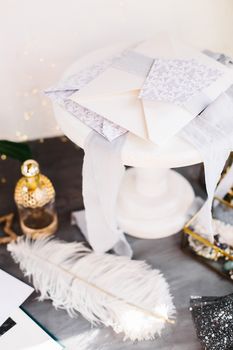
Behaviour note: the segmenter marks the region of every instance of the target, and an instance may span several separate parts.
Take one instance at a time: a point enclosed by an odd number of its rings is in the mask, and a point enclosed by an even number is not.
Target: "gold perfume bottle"
[[[23,233],[32,238],[37,238],[42,235],[51,235],[57,230],[57,214],[55,208],[55,190],[50,180],[45,176],[40,173],[39,164],[34,160],[28,159],[22,165],[21,170],[23,177],[17,182],[15,190],[15,201],[18,208],[20,224]]]

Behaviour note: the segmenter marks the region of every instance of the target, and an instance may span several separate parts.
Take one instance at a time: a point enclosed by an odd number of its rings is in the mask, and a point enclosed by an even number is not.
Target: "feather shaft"
[[[38,259],[43,259],[44,262],[45,260],[50,264],[57,267],[58,268],[64,272],[70,275],[76,279],[77,279],[93,288],[94,288],[112,298],[123,302],[129,306],[141,311],[142,312],[147,315],[156,318],[158,318],[168,323],[173,324],[175,323],[175,321],[164,316],[156,312],[153,312],[145,309],[128,301],[123,298],[119,297],[108,291],[98,286],[75,274],[71,272],[59,265],[55,264],[51,261],[49,259],[41,258],[39,255],[35,254],[36,255]]]

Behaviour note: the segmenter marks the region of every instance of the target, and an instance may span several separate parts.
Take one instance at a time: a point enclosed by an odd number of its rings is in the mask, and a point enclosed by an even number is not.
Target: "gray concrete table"
[[[169,283],[177,310],[176,324],[166,328],[161,337],[153,341],[134,343],[128,341],[124,342],[121,336],[106,328],[93,328],[81,315],[76,319],[70,318],[64,310],[55,310],[50,301],[38,302],[35,293],[23,304],[24,308],[40,323],[59,339],[70,350],[119,350],[123,349],[130,350],[199,350],[200,346],[196,337],[190,313],[188,308],[190,295],[222,295],[232,292],[232,283],[219,276],[185,254],[180,248],[180,235],[176,234],[170,237],[156,240],[145,240],[129,238],[134,252],[134,259],[145,260],[154,267],[161,270]],[[47,139],[42,143],[35,141],[30,143],[34,157],[39,161],[43,173],[47,175],[54,183],[57,195],[56,200],[59,217],[59,227],[57,236],[68,241],[84,239],[77,228],[70,225],[70,211],[83,208],[83,204],[81,192],[81,173],[83,152],[65,138],[56,138],[54,139]],[[0,180],[5,177],[6,181],[0,181],[0,216],[16,210],[13,200],[14,185],[20,176],[19,170],[20,166],[19,162],[11,159],[0,161]],[[6,250],[5,246],[0,246],[0,268],[27,282],[23,275]],[[198,181],[200,165],[179,169],[179,171],[191,181],[197,194],[204,195]],[[15,218],[15,231],[20,232]]]

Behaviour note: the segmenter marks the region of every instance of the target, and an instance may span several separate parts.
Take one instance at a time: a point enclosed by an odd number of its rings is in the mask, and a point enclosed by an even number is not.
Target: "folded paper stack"
[[[152,40],[141,43],[124,51],[117,56],[99,63],[67,79],[54,88],[47,90],[49,94],[57,97],[71,113],[75,114],[90,126],[86,119],[92,118],[92,126],[97,132],[98,116],[103,129],[116,128],[115,137],[120,135],[125,131],[129,131],[144,139],[148,139],[158,144],[164,143],[171,137],[177,133],[212,102],[233,83],[233,72],[227,67],[209,57],[170,37],[166,38],[162,35]],[[108,136],[108,130],[106,136],[110,141],[115,136]],[[85,113],[86,118],[82,119]]]
[[[208,52],[204,54],[170,36],[158,34],[154,39],[132,45],[115,56],[91,66],[76,75],[64,79],[56,86],[45,91],[51,98],[76,117],[106,139],[112,141],[130,132],[147,141],[155,143],[159,146],[169,141],[176,133],[190,142],[197,148],[201,155],[205,165],[208,200],[201,213],[201,223],[208,228],[210,240],[213,236],[213,230],[211,226],[211,205],[215,188],[225,161],[229,153],[233,148],[233,71],[226,62],[212,58]],[[87,146],[84,153],[88,152]]]

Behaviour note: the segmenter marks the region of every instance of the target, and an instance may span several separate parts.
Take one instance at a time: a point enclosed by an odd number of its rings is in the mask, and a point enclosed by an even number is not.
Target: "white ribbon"
[[[101,253],[113,249],[117,254],[122,255],[132,256],[132,251],[121,230],[117,224],[117,199],[121,182],[125,169],[121,159],[121,149],[125,138],[123,135],[110,143],[101,136],[93,132],[87,137],[84,148],[85,155],[83,165],[83,197],[85,209],[85,219],[83,213],[74,212],[71,219],[76,222],[81,229],[87,240],[95,251]]]
[[[212,218],[211,209],[217,183],[219,179],[223,168],[230,152],[233,148],[233,100],[227,93],[223,93],[209,106],[198,116],[187,125],[179,134],[195,146],[199,151],[202,157],[204,163],[206,187],[208,196],[205,203],[199,212],[198,217],[198,222],[207,231],[206,236],[212,242],[214,233],[212,225]],[[222,196],[226,191],[226,185],[233,183],[232,172],[231,172],[225,183],[218,187],[218,191]]]
[[[207,238],[212,242],[214,233],[212,225],[212,213],[211,211],[214,194],[222,199],[233,185],[233,164],[231,167],[216,188],[217,183],[229,154],[233,149],[233,85],[227,90],[227,92],[222,94],[197,117],[193,120],[181,131],[180,135],[184,137],[187,141],[193,144],[199,151],[203,159],[205,171],[205,179],[208,198],[198,214],[197,220],[205,229],[208,234],[206,234]],[[231,58],[222,54],[218,54],[208,51],[203,52],[216,60],[233,69],[233,62]]]

